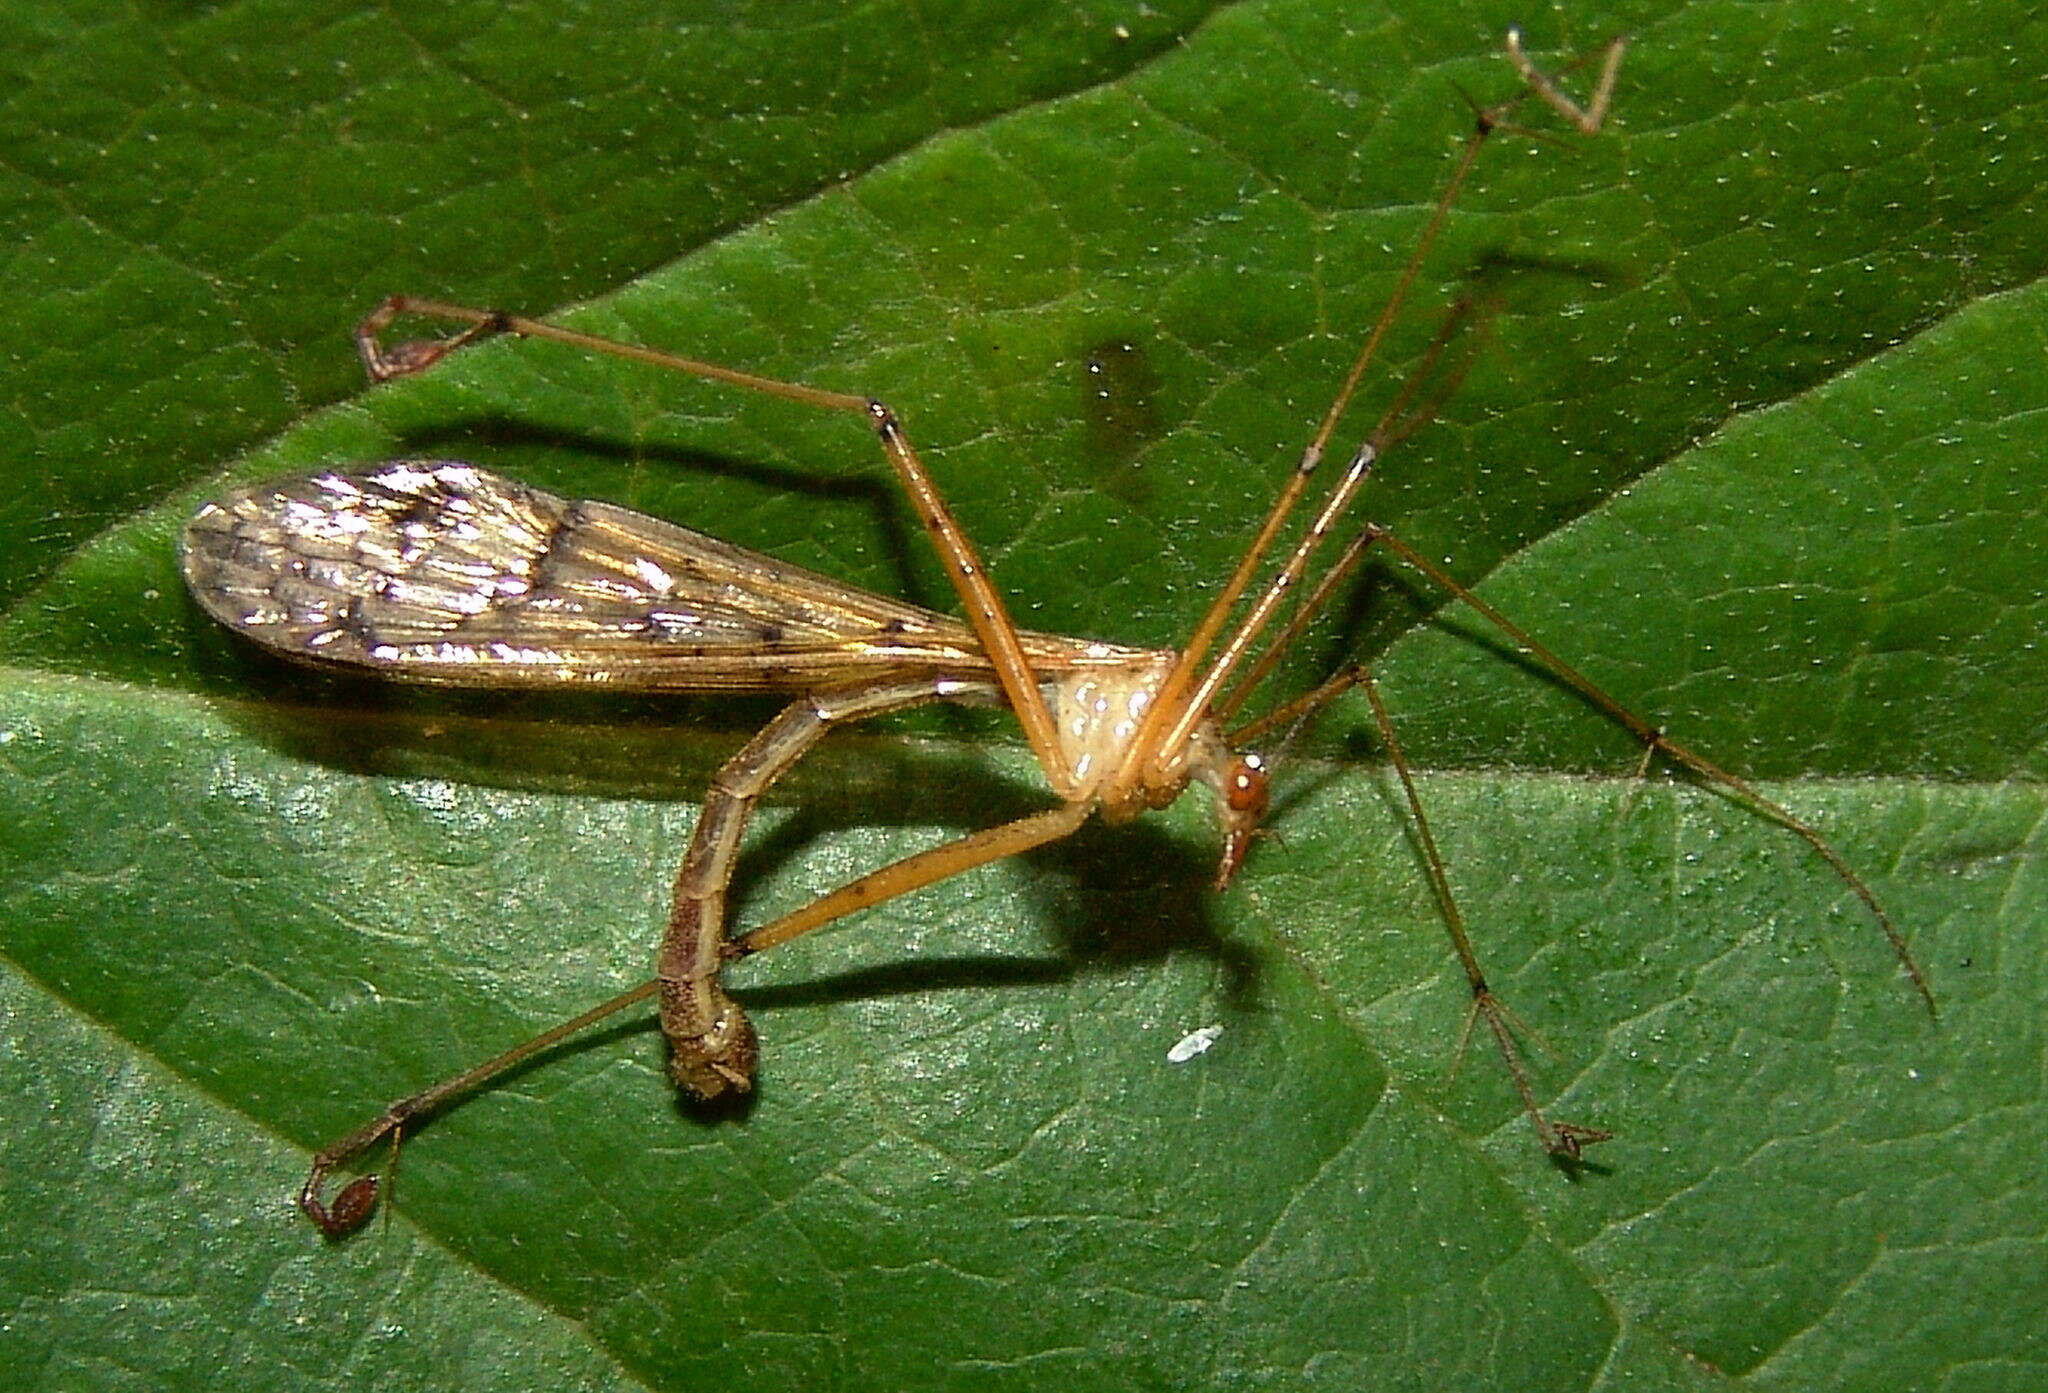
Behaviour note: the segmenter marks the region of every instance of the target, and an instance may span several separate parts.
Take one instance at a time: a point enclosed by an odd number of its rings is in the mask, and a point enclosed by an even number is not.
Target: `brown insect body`
[[[929,701],[1001,704],[995,669],[966,623],[611,504],[567,500],[457,461],[394,461],[267,482],[204,504],[184,527],[180,559],[189,588],[212,617],[267,649],[302,663],[448,687],[598,686],[630,692],[815,692],[732,760],[709,796],[729,795],[736,812],[708,812],[684,864],[662,977],[675,1081],[701,1099],[751,1087],[757,1048],[745,1014],[717,983],[717,970],[732,953],[724,938],[723,883],[752,799],[834,723]],[[1058,734],[1062,798],[1118,822],[1171,802],[1196,778],[1217,791],[1225,849],[1219,884],[1236,868],[1265,804],[1242,787],[1264,776],[1229,750],[1213,720],[1200,723],[1173,758],[1134,762],[1129,755],[1143,719],[1175,664],[1175,653],[1017,630],[1016,637]],[[1145,782],[1114,780],[1137,769]]]
[[[409,375],[478,339],[508,333],[633,360],[866,420],[961,600],[964,620],[885,597],[608,503],[572,502],[459,462],[405,460],[299,476],[233,492],[201,507],[183,532],[181,559],[191,593],[220,622],[291,660],[440,685],[600,687],[649,692],[785,692],[796,698],[713,776],[680,868],[654,979],[389,1108],[317,1153],[299,1203],[330,1236],[357,1226],[376,1204],[375,1178],[352,1180],[330,1205],[320,1194],[327,1174],[382,1139],[397,1145],[414,1121],[599,1019],[656,996],[677,1086],[702,1099],[751,1088],[759,1050],[752,1024],[719,981],[723,966],[896,896],[1064,837],[1094,814],[1113,824],[1172,802],[1197,781],[1213,792],[1222,837],[1219,888],[1239,870],[1269,804],[1266,763],[1245,749],[1270,732],[1293,729],[1352,687],[1363,692],[1404,793],[1431,886],[1472,993],[1473,1019],[1488,1026],[1542,1145],[1567,1164],[1606,1132],[1547,1117],[1473,950],[1406,760],[1370,670],[1358,665],[1258,718],[1230,726],[1285,649],[1373,549],[1381,549],[1493,625],[1557,680],[1629,730],[1652,756],[1684,769],[1802,837],[1867,905],[1930,1006],[1927,984],[1873,894],[1810,825],[1627,709],[1387,529],[1367,521],[1297,602],[1313,559],[1337,533],[1378,458],[1432,417],[1464,372],[1445,352],[1476,315],[1459,305],[1264,584],[1256,584],[1483,145],[1517,103],[1483,109],[1426,228],[1318,429],[1235,568],[1180,651],[1141,648],[1020,630],[892,411],[872,399],[770,378],[500,312],[394,296],[360,325],[356,340],[373,380]],[[752,809],[771,784],[836,726],[937,701],[1000,706],[1015,715],[1059,805],[901,859],[738,936],[727,933],[726,898]],[[1511,30],[1507,52],[1534,94],[1588,134],[1599,129],[1623,51],[1620,39],[1604,47],[1593,97],[1582,109],[1530,63]],[[466,324],[448,338],[383,345],[381,333],[404,314]]]

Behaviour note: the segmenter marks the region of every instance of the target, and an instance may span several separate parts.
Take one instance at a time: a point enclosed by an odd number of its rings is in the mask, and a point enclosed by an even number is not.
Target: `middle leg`
[[[375,383],[416,374],[463,347],[500,334],[542,339],[591,352],[630,360],[757,392],[818,409],[861,416],[876,433],[882,448],[965,609],[965,616],[994,669],[996,681],[1053,789],[1064,797],[1075,789],[1074,779],[1063,758],[1053,720],[1006,605],[980,557],[927,470],[894,412],[879,400],[752,373],[703,360],[594,335],[498,310],[486,310],[404,295],[389,296],[358,325],[355,342],[367,373]],[[467,327],[441,339],[383,344],[383,333],[402,315],[453,320]]]

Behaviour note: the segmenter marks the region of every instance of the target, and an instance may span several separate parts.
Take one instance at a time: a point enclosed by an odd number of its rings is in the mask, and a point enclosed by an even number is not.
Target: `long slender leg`
[[[1510,1013],[1488,985],[1473,948],[1404,753],[1370,670],[1362,665],[1345,675],[1364,691],[1374,713],[1376,723],[1404,791],[1423,854],[1426,871],[1443,920],[1471,987],[1474,1014],[1485,1021],[1499,1048],[1525,1110],[1542,1144],[1552,1155],[1568,1161],[1579,1160],[1584,1145],[1611,1138],[1610,1132],[1561,1121],[1552,1121],[1542,1111],[1510,1029]]]
[[[1298,579],[1299,567],[1288,567],[1268,585],[1265,599],[1255,605],[1226,651],[1197,684],[1203,661],[1248,587],[1257,568],[1305,490],[1367,370],[1402,306],[1485,145],[1495,132],[1513,129],[1508,120],[1527,97],[1538,96],[1586,134],[1598,133],[1608,107],[1627,41],[1617,37],[1598,51],[1602,68],[1593,96],[1584,108],[1575,103],[1522,51],[1520,30],[1509,30],[1505,47],[1527,84],[1524,94],[1476,111],[1476,120],[1423,232],[1315,434],[1249,547],[1197,626],[1139,728],[1122,782],[1142,759],[1165,757],[1178,750],[1273,612],[1281,595]],[[1349,505],[1376,455],[1389,442],[1369,439],[1331,492],[1309,546],[1311,551]],[[1386,431],[1399,409],[1383,419],[1375,434]]]
[[[1071,834],[1094,812],[1093,804],[1079,799],[1005,824],[975,832],[887,865],[840,887],[810,904],[744,934],[733,942],[728,955],[737,958],[761,952],[865,909],[995,861],[1018,855]]]
[[[1258,636],[1305,574],[1316,551],[1324,544],[1383,455],[1429,421],[1461,383],[1473,360],[1468,356],[1454,365],[1419,406],[1415,400],[1432,380],[1446,349],[1474,312],[1470,303],[1460,303],[1444,320],[1427,351],[1394,400],[1355,453],[1338,485],[1332,490],[1287,559],[1252,606],[1214,664],[1195,687],[1189,701],[1189,713],[1208,712],[1226,721],[1237,706],[1236,696],[1261,674],[1296,632],[1303,617],[1313,615],[1330,594],[1323,583],[1299,609],[1295,618],[1232,693],[1219,700],[1217,695],[1252,650]],[[1177,726],[1167,740],[1185,737]]]
[[[1937,1009],[1929,984],[1901,934],[1870,888],[1814,827],[1743,779],[1680,743],[1618,701],[1519,626],[1384,527],[1370,523],[1364,526],[1281,637],[1284,642],[1298,632],[1323,598],[1357,566],[1369,549],[1381,545],[1507,636],[1595,708],[1624,727],[1645,746],[1646,754],[1667,758],[1805,841],[1863,904],[1878,925],[1931,1014]],[[1317,689],[1233,731],[1228,736],[1234,747],[1307,719],[1351,686],[1362,684],[1361,668],[1337,675]]]
[[[367,1219],[377,1203],[379,1179],[365,1174],[343,1187],[330,1206],[321,1195],[329,1173],[388,1137],[393,1171],[408,1126],[552,1045],[658,992],[661,1023],[671,1043],[671,1074],[677,1084],[703,1099],[750,1087],[756,1056],[755,1035],[743,1011],[723,990],[717,978],[728,949],[722,940],[726,891],[736,850],[759,795],[836,724],[932,701],[949,694],[939,682],[930,680],[800,698],[725,763],[712,780],[677,878],[672,914],[658,958],[656,978],[425,1090],[392,1103],[374,1120],[319,1150],[298,1199],[301,1209],[329,1238],[348,1233]]]
[[[377,1200],[377,1177],[364,1175],[343,1188],[330,1209],[318,1197],[327,1173],[386,1137],[391,1138],[393,1169],[406,1124],[620,1009],[659,993],[666,1008],[671,986],[725,1005],[722,1020],[737,1023],[722,1036],[727,1042],[744,1037],[744,1050],[731,1047],[703,1066],[717,1084],[701,1089],[678,1061],[686,1056],[671,1034],[672,1076],[679,1085],[705,1098],[750,1087],[756,1046],[750,1023],[717,984],[716,973],[724,960],[754,954],[865,909],[983,865],[1023,853],[1071,834],[1092,814],[1091,803],[1076,801],[966,836],[880,868],[726,946],[706,977],[675,984],[658,976],[482,1064],[392,1106],[377,1119],[318,1152],[300,1198],[301,1209],[331,1238],[344,1234],[367,1220]],[[715,886],[715,899],[722,907],[724,886]]]
[[[1526,55],[1522,43],[1523,36],[1519,26],[1510,26],[1505,35],[1506,52],[1526,82],[1542,100],[1585,134],[1596,134],[1602,126],[1615,85],[1619,66],[1626,48],[1626,37],[1617,37],[1600,50],[1601,70],[1591,97],[1583,107],[1567,94]]]
[[[409,1124],[437,1112],[443,1105],[598,1022],[655,994],[658,984],[651,979],[450,1078],[393,1103],[369,1123],[318,1150],[298,1200],[301,1209],[327,1237],[338,1237],[363,1224],[375,1207],[380,1186],[377,1175],[363,1175],[342,1188],[331,1206],[321,1197],[326,1178],[332,1171],[388,1137],[392,1143],[390,1168],[395,1168],[399,1148]]]
[[[808,696],[790,706],[715,775],[676,881],[673,912],[657,963],[662,1026],[670,1042],[672,1080],[702,1100],[750,1089],[758,1052],[755,1034],[741,1007],[723,990],[718,975],[726,962],[766,950],[857,911],[1067,835],[1090,815],[1093,805],[1082,800],[969,835],[887,865],[729,943],[724,937],[726,900],[734,861],[755,803],[765,790],[835,725],[935,699],[941,694],[929,682],[848,694]]]
[[[763,393],[819,409],[861,415],[874,430],[964,606],[968,620],[995,669],[997,681],[1055,792],[1065,796],[1076,787],[1061,755],[1055,724],[1018,639],[1016,626],[980,558],[930,476],[894,413],[879,400],[754,374],[706,361],[579,332],[503,311],[481,309],[396,294],[383,301],[356,329],[356,343],[369,376],[379,382],[421,371],[463,346],[500,334],[539,338]],[[435,340],[403,342],[387,349],[381,341],[384,330],[401,315],[453,320],[469,326],[454,335]]]
[[[741,1007],[722,989],[718,973],[732,952],[724,937],[727,892],[734,862],[758,798],[836,725],[935,700],[950,693],[938,682],[926,680],[845,692],[812,694],[793,702],[719,769],[711,782],[675,882],[672,911],[657,960],[661,1024],[671,1046],[671,1078],[680,1087],[703,1100],[750,1088],[757,1057],[755,1034]]]
[[[379,1178],[368,1174],[346,1184],[330,1205],[321,1195],[329,1173],[385,1139],[390,1140],[393,1166],[409,1126],[535,1055],[621,1010],[658,994],[672,1053],[671,1074],[680,1086],[703,1098],[751,1086],[755,1049],[752,1027],[716,980],[725,961],[757,953],[854,912],[1068,835],[1091,815],[1092,804],[1078,801],[973,834],[889,864],[728,944],[723,938],[725,898],[734,857],[759,794],[835,725],[935,700],[1000,696],[992,685],[933,680],[809,697],[792,704],[722,768],[713,781],[677,881],[673,913],[656,977],[428,1089],[396,1101],[368,1123],[317,1151],[298,1204],[327,1237],[338,1237],[361,1225],[375,1209]]]
[[[718,975],[727,961],[757,953],[867,907],[1069,834],[1089,816],[1093,805],[1079,800],[1002,826],[986,829],[887,865],[729,943],[725,937],[726,899],[734,862],[755,803],[764,791],[835,725],[938,698],[942,693],[930,682],[841,694],[818,694],[795,702],[724,765],[713,780],[676,882],[672,915],[658,959],[661,1021],[671,1047],[671,1075],[678,1086],[703,1100],[750,1089],[758,1052],[755,1034],[741,1007],[724,991]]]

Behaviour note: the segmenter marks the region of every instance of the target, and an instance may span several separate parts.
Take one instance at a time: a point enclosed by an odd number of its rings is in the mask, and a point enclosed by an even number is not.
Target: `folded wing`
[[[204,505],[185,527],[180,558],[191,592],[214,618],[283,656],[425,682],[481,686],[598,684],[632,690],[800,690],[923,673],[983,678],[991,671],[969,626],[953,618],[869,592],[691,530],[605,503],[567,500],[458,462],[391,461],[352,472],[323,472],[265,483]],[[1028,654],[1049,671],[1128,662],[1137,650],[1034,634],[1024,636]]]

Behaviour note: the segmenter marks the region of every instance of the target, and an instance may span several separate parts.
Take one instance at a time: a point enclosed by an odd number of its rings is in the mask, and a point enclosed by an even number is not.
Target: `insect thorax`
[[[1164,806],[1223,753],[1214,732],[1204,725],[1182,751],[1177,751],[1137,787],[1119,788],[1112,782],[1124,767],[1146,712],[1150,709],[1172,666],[1172,655],[1163,653],[1154,661],[1107,669],[1085,669],[1045,683],[1043,689],[1055,721],[1071,787],[1065,797],[1102,799],[1102,815],[1111,822],[1123,821],[1150,807]]]
[[[1043,689],[1053,716],[1072,789],[1068,797],[1097,796],[1106,781],[1122,766],[1145,712],[1150,708],[1170,667],[1165,661],[1122,668],[1078,671],[1044,684]]]

